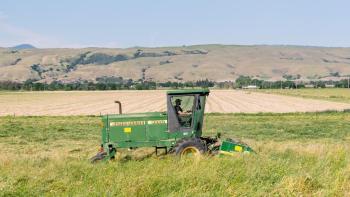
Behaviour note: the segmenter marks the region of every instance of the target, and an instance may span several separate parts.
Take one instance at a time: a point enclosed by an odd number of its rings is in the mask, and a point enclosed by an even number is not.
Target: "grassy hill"
[[[248,46],[226,45],[197,45],[195,46],[169,47],[153,48],[131,48],[121,49],[99,48],[67,49],[28,49],[16,50],[9,48],[0,48],[0,80],[24,81],[30,79],[46,82],[57,80],[68,82],[83,80],[95,81],[97,77],[110,76],[116,76],[136,80],[140,79],[158,81],[193,81],[203,79],[218,81],[233,80],[242,74],[268,80],[278,80],[286,76],[304,79],[317,79],[329,76],[342,76],[350,74],[350,48],[336,48],[293,46]]]

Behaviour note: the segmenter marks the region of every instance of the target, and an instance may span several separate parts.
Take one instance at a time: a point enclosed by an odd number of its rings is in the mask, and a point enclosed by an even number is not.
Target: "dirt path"
[[[12,92],[0,94],[0,115],[71,115],[95,115],[118,112],[117,106],[113,101],[120,100],[123,104],[123,112],[128,113],[139,112],[162,111],[166,111],[165,91],[87,91],[65,92],[59,91],[57,92]],[[350,109],[350,104],[341,103],[284,96],[260,93],[229,90],[213,90],[209,96],[206,108],[206,112],[218,112],[229,113],[244,112],[248,113],[263,112],[304,112],[313,111],[336,110]]]

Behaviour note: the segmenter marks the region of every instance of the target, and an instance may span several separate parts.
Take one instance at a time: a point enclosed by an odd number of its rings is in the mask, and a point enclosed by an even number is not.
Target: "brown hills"
[[[8,48],[0,48],[0,80],[23,81],[31,79],[43,82],[50,82],[56,80],[64,82],[70,82],[83,80],[94,81],[99,77],[122,77],[126,79],[141,80],[149,80],[161,82],[170,81],[194,81],[204,79],[219,81],[234,80],[241,75],[246,75],[267,80],[278,80],[284,77],[306,79],[318,79],[331,76],[335,79],[350,74],[350,48],[305,47],[301,46],[264,46],[210,45],[198,45],[194,46],[150,48],[130,48],[122,49],[100,48],[67,49],[63,48],[57,49],[23,49],[19,50]]]

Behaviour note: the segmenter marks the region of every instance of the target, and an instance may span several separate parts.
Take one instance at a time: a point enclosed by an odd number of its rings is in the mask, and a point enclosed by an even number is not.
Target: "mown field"
[[[0,196],[155,196],[293,196],[297,195],[310,196],[345,196],[350,195],[350,149],[349,145],[350,137],[350,112],[329,112],[325,113],[254,114],[207,114],[205,121],[205,134],[213,135],[218,131],[222,132],[224,136],[239,138],[248,143],[256,150],[258,154],[242,155],[238,154],[234,157],[211,157],[207,156],[196,162],[189,160],[180,160],[174,156],[148,157],[149,150],[140,149],[135,152],[129,152],[125,151],[119,155],[117,161],[93,165],[89,163],[88,159],[97,152],[99,141],[99,117],[84,116],[56,117],[0,117]]]
[[[117,106],[113,101],[118,100],[122,102],[124,113],[146,112],[157,111],[166,111],[166,90],[150,90],[148,91],[71,91],[13,92],[0,92],[0,116],[11,115],[30,116],[81,115],[97,115],[111,113],[115,113],[118,111]],[[350,103],[343,103],[312,99],[308,99],[257,92],[251,92],[235,90],[211,90],[207,100],[206,107],[206,113],[248,113],[271,112],[281,113],[302,112],[309,112],[333,110],[339,110],[350,109]],[[313,94],[317,95],[317,90]]]
[[[289,96],[294,96],[306,98],[319,99],[333,101],[339,102],[350,103],[350,89],[342,88],[327,88],[323,89],[296,89],[298,90],[292,89],[273,89],[259,90],[259,92],[267,93],[284,95]]]

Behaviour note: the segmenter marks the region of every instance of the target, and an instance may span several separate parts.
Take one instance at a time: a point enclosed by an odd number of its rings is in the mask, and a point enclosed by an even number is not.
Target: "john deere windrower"
[[[211,154],[226,154],[230,155],[236,152],[252,152],[252,149],[246,144],[231,139],[221,140],[219,134],[215,137],[206,137],[202,136],[203,121],[206,98],[209,94],[209,89],[201,89],[199,90],[175,90],[167,92],[167,112],[156,112],[140,113],[122,114],[122,107],[120,102],[116,101],[119,105],[119,114],[108,115],[102,116],[102,142],[100,152],[92,158],[92,161],[105,160],[114,159],[118,149],[123,148],[129,148],[131,149],[143,147],[154,147],[156,154],[159,149],[164,149],[164,153],[173,153],[180,156],[192,154],[193,155],[198,155],[206,153]]]

